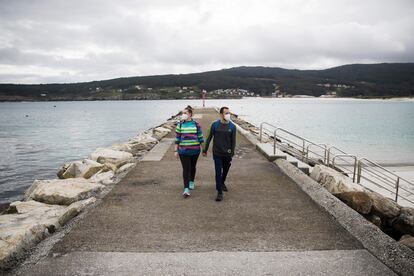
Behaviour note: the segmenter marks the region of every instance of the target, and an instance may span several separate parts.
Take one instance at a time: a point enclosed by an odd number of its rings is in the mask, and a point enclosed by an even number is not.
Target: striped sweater
[[[176,128],[176,138],[175,143],[179,145],[178,150],[179,155],[195,155],[200,153],[200,144],[204,142],[203,135],[201,127],[199,123],[193,120],[189,121],[184,121],[179,123]]]

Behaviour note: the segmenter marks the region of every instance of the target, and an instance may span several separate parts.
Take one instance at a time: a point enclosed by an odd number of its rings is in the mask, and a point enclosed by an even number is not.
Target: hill
[[[338,96],[347,97],[391,97],[414,96],[414,63],[384,63],[382,64],[352,64],[321,70],[295,70],[271,67],[239,67],[199,73],[168,75],[143,76],[77,83],[49,84],[0,84],[0,100],[4,101],[23,100],[95,100],[118,99],[162,99],[199,97],[201,89],[209,91],[218,89],[237,88],[248,90],[264,96],[268,96],[275,92],[285,95],[305,95],[318,96],[334,91]],[[188,87],[185,91],[182,87]]]

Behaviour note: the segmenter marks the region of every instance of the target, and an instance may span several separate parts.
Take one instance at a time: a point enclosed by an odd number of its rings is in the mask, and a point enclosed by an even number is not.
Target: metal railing
[[[268,129],[264,126],[269,126],[273,128],[273,129],[276,128],[277,128],[277,127],[271,124],[264,122],[263,121],[260,125],[259,140],[261,142],[262,142],[263,136],[264,131],[262,130],[266,130],[270,131],[270,129]]]
[[[303,161],[304,161],[306,154],[305,155],[306,143],[306,139],[300,136],[286,130],[282,128],[276,128],[273,133],[274,139],[274,152],[276,151],[277,145],[277,139],[279,139],[281,145],[286,144],[286,147],[280,147],[280,150],[285,151],[289,151],[296,156],[298,152],[299,154],[299,158]],[[282,136],[280,134],[278,137],[278,131],[288,135],[291,136],[290,139]],[[293,139],[297,139],[297,141],[291,140]]]
[[[282,128],[276,128],[273,134],[274,138],[274,147],[276,150],[277,144],[277,140],[279,140],[280,148],[282,151],[286,151],[304,162],[309,163],[311,158],[310,153],[317,157],[314,163],[319,163],[321,159],[323,164],[325,163],[326,157],[326,151],[327,145],[315,143],[309,140],[287,130]],[[316,148],[323,151],[323,155],[315,150],[311,150],[311,148]],[[286,134],[282,136],[280,133]]]
[[[397,202],[399,197],[400,198],[410,203],[414,204],[414,191],[413,193],[414,184],[400,176],[378,164],[366,158],[362,158],[358,160],[357,183],[365,186],[369,185],[373,185],[385,190],[395,197],[395,201]],[[365,180],[363,184],[361,180]]]
[[[334,168],[340,171],[345,174],[352,174],[352,179],[354,183],[356,179],[357,161],[357,156],[355,155],[349,154],[335,146],[329,146],[327,150],[327,158],[326,165]],[[335,159],[339,159],[343,163],[336,162],[335,164]],[[352,158],[354,162],[352,162],[352,163],[347,160],[350,158]]]
[[[352,173],[352,180],[354,183],[356,179],[357,163],[357,158],[355,155],[345,154],[337,154],[339,155],[335,155],[332,159],[332,167],[335,168],[339,168],[343,172],[348,173]],[[354,161],[354,163],[350,165],[354,168],[352,170],[348,168],[349,166],[335,166],[335,160],[338,159],[345,160],[346,163],[349,164],[351,163],[347,162],[346,162],[345,158],[352,158]]]
[[[414,205],[414,183],[411,182],[392,172],[380,165],[366,158],[359,158],[355,155],[349,154],[335,146],[329,146],[326,144],[315,143],[309,140],[287,130],[265,122],[260,125],[259,139],[261,143],[265,134],[271,139],[273,139],[273,153],[276,154],[276,150],[278,149],[295,157],[300,160],[309,164],[312,162],[315,164],[320,163],[333,168],[346,175],[359,184],[370,190],[370,186],[375,186],[391,194],[396,202],[400,198]]]
[[[309,153],[311,153],[315,155],[320,158],[322,158],[323,156],[322,163],[325,164],[326,164],[327,160],[327,149],[328,145],[326,144],[318,144],[310,143],[312,144],[308,144],[306,152],[306,162],[308,163],[311,158],[309,155]],[[320,149],[323,149],[323,155],[321,155],[321,154],[311,150],[309,149],[313,146],[315,146]]]
[[[344,155],[348,154],[344,151],[340,149],[335,146],[332,146],[332,145],[328,147],[327,152],[327,165],[329,165],[331,161],[331,157],[337,155]],[[333,151],[336,150],[337,154],[334,154]]]

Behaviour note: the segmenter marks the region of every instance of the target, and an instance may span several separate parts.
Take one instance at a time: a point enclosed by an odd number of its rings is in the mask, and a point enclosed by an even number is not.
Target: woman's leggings
[[[189,188],[189,183],[190,181],[194,181],[196,172],[196,166],[199,155],[199,153],[195,155],[179,155],[183,169],[183,174],[184,188]]]

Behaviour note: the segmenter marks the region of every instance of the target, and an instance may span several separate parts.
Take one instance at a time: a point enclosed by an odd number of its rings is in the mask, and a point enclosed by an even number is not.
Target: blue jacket
[[[207,152],[211,141],[214,137],[213,144],[213,154],[221,156],[233,156],[235,152],[236,138],[236,132],[237,130],[235,124],[230,121],[230,122],[226,124],[221,122],[221,120],[217,120],[212,123],[210,127],[206,142],[204,146],[203,152]]]

